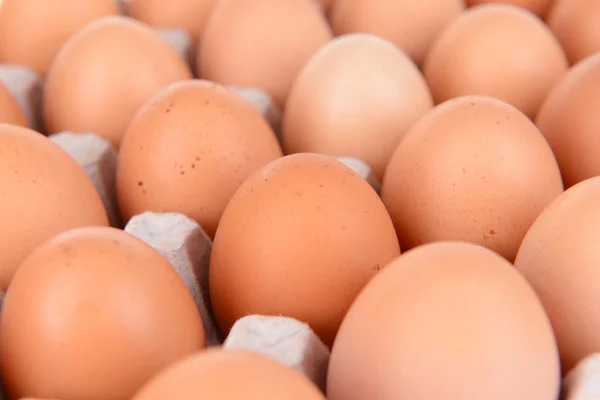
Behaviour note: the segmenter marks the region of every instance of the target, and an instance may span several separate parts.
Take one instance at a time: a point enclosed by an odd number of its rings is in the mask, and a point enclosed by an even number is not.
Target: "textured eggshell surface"
[[[127,400],[152,376],[171,363],[204,347],[205,339],[201,319],[193,300],[183,281],[165,258],[144,242],[123,231],[106,227],[89,227],[75,229],[56,236],[35,249],[22,264],[6,296],[1,317],[0,352],[3,367],[2,375],[11,398],[29,396],[67,400],[81,399],[100,400]]]
[[[401,253],[390,217],[377,194],[365,180],[345,165],[331,157],[314,154],[293,154],[269,163],[246,180],[231,199],[224,213],[215,237],[209,274],[209,290],[216,319],[223,332],[227,333],[237,319],[249,314],[284,315],[308,323],[326,345],[331,346],[339,325],[348,308],[362,287],[386,264]]]

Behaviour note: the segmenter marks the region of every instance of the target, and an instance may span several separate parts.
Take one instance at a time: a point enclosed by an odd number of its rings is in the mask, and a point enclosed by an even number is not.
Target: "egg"
[[[107,16],[118,15],[120,11],[116,1],[112,0],[2,0],[0,4],[0,63],[18,64],[30,67],[42,76],[46,74],[55,55],[70,36],[94,20]]]
[[[484,4],[469,9],[448,26],[432,46],[424,65],[424,74],[431,89],[436,103],[463,95],[486,95],[506,101],[533,118],[544,99],[554,85],[567,71],[568,61],[558,41],[547,26],[533,14],[517,6],[505,4]]]
[[[332,33],[325,17],[313,1],[301,0],[224,0],[219,2],[206,24],[197,53],[197,76],[229,85],[257,87],[265,90],[271,95],[278,106],[282,108],[296,76],[302,67],[317,50],[331,39]]]
[[[472,244],[453,242],[440,242],[422,246],[407,252],[392,262],[365,287],[351,307],[341,326],[332,351],[328,372],[327,393],[330,400],[399,399],[439,400],[444,399],[479,400],[554,400],[559,397],[560,371],[556,341],[549,321],[540,301],[531,287],[510,263],[487,249]]]
[[[196,43],[201,35],[205,24],[213,9],[220,0],[171,0],[167,1],[161,0],[126,0],[124,4],[127,14],[132,17],[155,27],[160,28],[183,29],[191,36],[193,43]]]
[[[514,107],[500,100],[482,96],[463,96],[438,105],[414,126],[400,143],[390,161],[382,185],[382,198],[394,222],[401,246],[406,250],[428,242],[444,240],[461,240],[483,245],[512,261],[527,230],[542,210],[563,191],[561,176],[556,160],[545,138],[531,121]]]
[[[237,349],[225,350],[216,348],[204,351],[188,357],[168,367],[151,380],[134,396],[132,400],[160,400],[167,399],[190,400],[200,399],[207,400],[236,400],[240,399],[251,400],[281,399],[292,400],[326,400],[313,383],[299,373],[265,356],[244,350]]]
[[[148,244],[120,230],[106,227],[85,227],[71,230],[53,237],[35,249],[22,263],[5,298],[1,315],[0,350],[4,383],[11,398],[34,397],[68,400],[84,399],[128,400],[149,378],[171,363],[204,347],[205,338],[201,320],[193,299],[184,282],[165,258]]]
[[[550,8],[555,1],[556,0],[466,0],[469,6],[475,6],[480,4],[493,3],[503,3],[510,4],[522,7],[534,13],[540,17],[544,17],[547,13]]]
[[[23,127],[28,127],[27,119],[15,98],[2,82],[0,82],[0,123],[6,123]]]
[[[101,18],[91,23],[71,37],[60,50],[50,68],[45,85],[43,100],[43,115],[47,133],[51,134],[66,130],[79,133],[92,132],[109,140],[114,146],[118,146],[128,123],[138,109],[156,92],[174,82],[190,79],[192,74],[185,62],[167,42],[148,26],[127,17],[118,16]]]
[[[558,342],[563,373],[567,373],[579,361],[589,355],[600,351],[600,338],[597,333],[600,328],[600,318],[594,311],[594,305],[600,301],[600,272],[597,267],[600,260],[600,250],[597,244],[597,238],[600,233],[600,211],[597,206],[600,201],[600,177],[596,177],[581,182],[570,188],[549,205],[537,219],[525,237],[519,250],[514,266],[528,279],[539,295],[550,317]]]
[[[208,81],[193,80],[174,84],[160,92],[142,107],[130,124],[124,137],[117,164],[116,183],[119,208],[125,221],[143,211],[163,211],[183,213],[197,221],[210,236],[214,234],[224,209],[238,187],[250,174],[269,162],[283,156],[276,137],[267,122],[249,102],[222,86]]]
[[[600,51],[600,2],[596,1],[576,0],[555,0],[556,2],[547,18],[548,25],[552,30],[562,45],[571,63],[575,63],[590,55]]]
[[[461,14],[465,7],[464,0],[335,0],[330,16],[331,24],[336,35],[355,32],[371,33],[391,41],[403,50],[419,64],[422,64],[428,50],[435,39],[444,28]]]
[[[563,79],[557,83],[542,105],[536,119],[536,124],[543,133],[551,146],[558,161],[565,186],[569,187],[583,180],[600,175],[600,162],[597,151],[600,146],[600,139],[598,135],[598,129],[600,122],[598,111],[600,107],[600,52],[581,61],[573,67]]]
[[[377,194],[366,181],[345,165],[330,156],[300,153],[283,157],[266,165],[247,179],[236,192],[226,208],[215,236],[209,269],[209,293],[217,322],[224,333],[228,333],[235,320],[250,314],[283,315],[308,323],[326,345],[331,345],[343,316],[359,291],[385,264],[399,255],[400,251],[391,219]]]
[[[93,184],[84,171],[69,154],[42,134],[26,128],[8,124],[0,124],[0,219],[2,223],[0,227],[0,242],[4,251],[0,252],[0,290],[5,291],[22,260],[38,245],[52,236],[75,227],[95,225],[108,226],[109,220],[101,199]]]
[[[334,39],[320,49],[303,68],[293,86],[286,104],[283,123],[283,142],[286,153],[313,152],[342,156],[352,156],[363,160],[372,167],[377,176],[381,179],[393,150],[407,130],[433,106],[433,101],[425,80],[415,63],[392,43],[370,34],[347,34]]]

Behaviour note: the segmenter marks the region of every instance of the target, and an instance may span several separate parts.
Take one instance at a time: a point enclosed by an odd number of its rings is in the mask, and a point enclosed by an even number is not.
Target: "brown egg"
[[[403,50],[419,64],[422,63],[429,48],[438,34],[464,10],[465,6],[464,0],[349,0],[335,0],[330,17],[333,29],[336,35],[353,32],[371,33],[391,41]]]
[[[600,338],[597,333],[600,328],[600,317],[595,311],[595,306],[600,300],[600,272],[597,267],[600,262],[600,250],[597,239],[600,234],[600,176],[582,182],[570,188],[548,206],[535,222],[524,239],[515,262],[516,268],[524,274],[538,293],[550,317],[559,345],[563,373],[567,372],[579,361],[588,355],[600,351]]]
[[[118,16],[102,18],[90,24],[71,37],[56,56],[46,80],[43,102],[43,112],[47,133],[51,134],[65,130],[75,132],[93,132],[111,141],[117,147],[127,125],[140,106],[156,92],[174,82],[192,78],[190,70],[174,49],[151,28],[130,18]]]
[[[280,107],[284,105],[289,91],[296,76],[302,67],[317,50],[331,39],[332,34],[325,17],[313,1],[301,0],[221,0],[206,25],[198,51],[197,73],[200,77],[226,84],[255,87],[266,90]]]
[[[527,230],[545,206],[561,193],[563,189],[560,172],[549,145],[534,124],[523,114],[505,102],[482,96],[465,96],[448,101],[436,107],[409,131],[393,155],[382,184],[382,198],[393,219],[403,250],[429,242],[444,240],[464,240],[488,247],[512,261]]]
[[[224,213],[213,244],[209,276],[211,302],[220,328],[226,334],[237,319],[249,314],[280,315],[293,317],[309,324],[316,333],[327,345],[331,345],[343,316],[362,287],[387,263],[401,253],[390,217],[377,194],[366,181],[340,162],[328,156],[313,154],[296,154],[281,158],[268,164],[245,181],[232,198]]]
[[[303,375],[264,356],[248,351],[236,349],[226,350],[213,348],[188,357],[168,367],[151,380],[134,396],[132,400],[162,400],[166,399],[189,400],[237,400],[241,399],[250,400],[326,400],[320,391]]]
[[[4,382],[12,399],[28,396],[69,400],[127,400],[155,373],[178,359],[204,347],[205,338],[201,320],[193,299],[183,281],[166,259],[149,245],[123,231],[106,227],[89,227],[70,230],[52,238],[34,250],[21,265],[6,296],[1,317],[0,346]]]
[[[522,7],[534,13],[540,17],[544,17],[547,13],[550,8],[555,1],[556,0],[466,0],[469,6],[475,6],[480,4],[493,3],[503,3],[510,4]]]
[[[60,232],[80,226],[97,225],[107,226],[109,221],[101,199],[93,184],[84,171],[71,156],[45,136],[29,129],[7,124],[0,124],[0,221],[2,221],[0,232],[0,243],[4,250],[0,254],[0,290],[6,290],[13,275],[26,255],[42,242]]]
[[[526,281],[507,261],[480,246],[464,243],[443,242],[426,245],[406,253],[390,264],[368,284],[353,304],[343,322],[333,348],[328,372],[327,391],[329,400],[400,399],[436,400],[443,399],[478,400],[554,400],[559,397],[560,371],[557,347],[550,323],[538,298]]]
[[[158,28],[167,28],[182,29],[188,32],[192,39],[193,43],[196,43],[200,37],[205,24],[214,7],[219,0],[125,0],[126,13],[130,16]]]
[[[532,118],[553,85],[566,73],[568,66],[566,57],[557,40],[541,20],[528,11],[516,6],[504,4],[485,4],[468,9],[444,31],[432,47],[424,66],[424,73],[437,103],[463,95],[488,95],[505,101],[515,106]]]
[[[287,101],[283,125],[283,142],[286,153],[315,152],[340,156],[354,156],[367,162],[381,180],[390,157],[399,141],[409,128],[433,107],[433,101],[425,80],[413,61],[390,42],[369,34],[347,34],[332,40],[318,51],[305,66],[297,78]]]
[[[550,27],[562,45],[571,63],[575,63],[592,54],[600,51],[600,2],[592,0],[556,0],[555,4],[548,15],[547,22]]]
[[[216,229],[224,209],[236,189],[250,174],[267,163],[282,156],[276,137],[267,122],[251,104],[223,86],[202,80],[191,80],[174,84],[157,94],[141,108],[129,126],[123,140],[118,161],[116,183],[120,211],[125,220],[144,211],[158,211],[181,212],[194,219],[212,236]]]
[[[541,108],[536,119],[536,124],[551,145],[560,167],[565,187],[569,187],[588,178],[600,175],[600,160],[598,156],[598,150],[600,146],[600,139],[598,129],[600,121],[598,113],[600,106],[600,53],[584,59],[572,68],[568,73],[554,88],[546,99]]]
[[[45,75],[53,59],[60,48],[71,35],[91,22],[99,18],[112,15],[118,15],[120,11],[115,0],[110,0],[3,0],[0,4],[0,63],[19,64],[27,66],[35,70],[41,75]]]
[[[28,127],[28,123],[26,118],[22,110],[14,97],[11,93],[1,81],[0,84],[0,123],[6,123],[23,127]]]

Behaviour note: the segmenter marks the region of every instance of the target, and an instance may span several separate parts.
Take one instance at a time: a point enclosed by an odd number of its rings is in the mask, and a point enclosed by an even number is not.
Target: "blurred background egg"
[[[501,3],[510,4],[522,7],[532,12],[542,18],[545,16],[552,5],[556,0],[466,0],[469,6],[475,6],[480,4],[493,3]]]
[[[222,331],[226,334],[236,320],[249,314],[280,315],[292,317],[307,323],[327,345],[331,345],[343,316],[355,297],[367,282],[387,263],[399,255],[400,251],[391,219],[377,194],[366,181],[342,163],[329,156],[313,154],[294,154],[276,160],[266,165],[246,180],[237,191],[226,208],[216,234],[211,255],[209,275],[210,296],[216,319]]]
[[[20,126],[24,127],[28,127],[28,122],[26,117],[15,98],[2,82],[0,82],[0,123],[6,123]]]
[[[29,129],[8,124],[0,124],[0,221],[0,243],[4,251],[0,252],[0,290],[5,291],[20,263],[38,245],[56,234],[75,227],[94,225],[107,226],[109,221],[101,199],[93,184],[84,171],[69,154],[42,134]]]
[[[600,175],[600,159],[597,154],[600,147],[600,115],[598,111],[600,107],[600,52],[581,61],[573,67],[563,79],[557,83],[543,104],[536,119],[536,124],[545,136],[552,148],[557,159],[562,175],[565,187],[569,187],[588,178]]]
[[[197,43],[201,35],[207,19],[219,0],[125,0],[124,2],[126,13],[130,16],[157,28],[183,29],[190,35],[193,45]]]
[[[382,198],[394,222],[401,245],[405,250],[428,242],[444,240],[463,240],[482,245],[497,252],[512,261],[527,230],[542,210],[563,191],[560,172],[555,158],[543,135],[525,115],[512,106],[500,100],[482,96],[464,96],[443,103],[434,108],[409,131],[396,149],[388,166],[382,185]]]
[[[238,187],[250,174],[269,162],[283,156],[275,135],[267,122],[249,102],[219,84],[201,80],[190,80],[174,84],[156,94],[138,112],[127,129],[120,151],[117,166],[117,193],[120,211],[125,221],[143,211],[157,211],[180,212],[197,221],[209,235],[213,236],[227,203]]]
[[[128,123],[138,109],[156,92],[174,82],[192,78],[192,74],[185,62],[167,42],[148,26],[127,17],[117,16],[102,18],[91,23],[70,38],[57,55],[47,76],[43,100],[43,112],[46,130],[50,134],[66,130],[78,133],[92,132],[109,140],[113,145],[118,146]]]
[[[268,399],[303,400],[325,400],[319,389],[303,375],[264,356],[255,353],[237,349],[226,350],[220,349],[210,349],[190,356],[168,367],[151,380],[134,396],[132,400],[162,400],[167,399],[190,400],[196,399],[211,400],[264,400]]]
[[[283,107],[289,91],[296,76],[302,67],[317,50],[331,39],[332,34],[326,19],[313,0],[221,0],[207,22],[197,54],[197,75],[202,78],[227,84],[260,88],[267,91],[273,98],[278,106]]]
[[[433,101],[425,80],[414,62],[393,44],[370,34],[347,34],[334,39],[320,49],[303,68],[292,87],[285,109],[283,127],[283,140],[285,153],[310,152],[357,157],[371,166],[377,175],[381,179],[393,150],[407,130],[433,106]]]
[[[539,295],[551,319],[558,343],[563,373],[567,373],[577,363],[585,357],[593,353],[600,352],[600,315],[593,311],[600,300],[600,249],[597,244],[600,230],[600,176],[581,182],[567,190],[547,207],[534,223],[524,239],[516,257],[515,266],[527,278]]]
[[[484,4],[469,9],[448,26],[432,46],[425,62],[424,73],[436,103],[462,95],[487,95],[503,100],[515,106],[531,118],[535,117],[537,110],[552,87],[567,71],[568,61],[558,41],[547,26],[532,13],[520,7],[506,4]]]
[[[336,35],[355,32],[371,33],[394,43],[404,51],[419,64],[422,63],[429,48],[433,41],[442,30],[462,12],[465,7],[464,0],[335,0],[332,8],[330,17],[332,26]]]
[[[472,244],[450,242],[429,244],[407,252],[391,263],[365,287],[351,307],[341,326],[332,351],[327,384],[328,400],[402,399],[437,400],[442,399],[482,400],[554,400],[559,397],[560,369],[556,343],[548,317],[534,291],[510,263],[488,250]]]
[[[22,263],[5,298],[1,315],[0,352],[4,382],[11,398],[33,397],[67,400],[127,400],[153,375],[171,363],[206,346],[201,318],[191,295],[183,281],[167,260],[149,245],[123,231],[106,227],[88,227],[74,229],[55,236],[35,249]]]
[[[586,0],[555,0],[556,2],[547,19],[548,24],[562,45],[571,63],[575,63],[588,56],[600,51],[600,1]]]
[[[116,0],[1,0],[0,5],[0,63],[18,64],[30,67],[42,76],[46,74],[53,59],[63,44],[74,33],[96,19],[107,16],[120,14]]]

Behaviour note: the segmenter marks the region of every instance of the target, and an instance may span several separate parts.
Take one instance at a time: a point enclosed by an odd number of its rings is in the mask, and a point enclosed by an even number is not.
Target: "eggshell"
[[[127,14],[154,27],[161,28],[172,28],[183,29],[189,33],[194,43],[196,43],[201,35],[207,20],[219,0],[125,0],[125,9]]]
[[[434,40],[449,23],[458,17],[465,7],[464,0],[421,0],[417,1],[405,0],[335,0],[330,17],[333,29],[336,35],[354,32],[372,33],[380,37],[391,41],[403,50],[419,64],[422,64],[428,50]]]
[[[69,229],[81,226],[97,225],[106,226],[109,222],[101,199],[92,182],[71,156],[46,137],[29,129],[7,124],[0,124],[0,205],[0,219],[2,223],[0,231],[0,242],[4,251],[0,252],[0,290],[6,290],[14,273],[26,255],[41,243],[54,235]]]
[[[482,96],[465,96],[448,101],[436,107],[410,130],[396,150],[388,166],[382,186],[382,198],[394,222],[402,248],[407,249],[429,242],[444,240],[463,240],[482,245],[499,253],[512,261],[527,230],[545,206],[561,193],[563,189],[560,172],[549,145],[534,124],[514,107],[502,101]]]
[[[600,260],[600,250],[597,244],[597,238],[600,233],[600,211],[597,206],[600,199],[600,178],[596,177],[582,182],[570,188],[548,206],[531,227],[524,239],[514,265],[526,276],[541,298],[553,324],[560,350],[563,372],[567,372],[579,361],[592,353],[600,351],[600,338],[597,333],[600,328],[600,317],[593,310],[593,305],[600,301],[600,272],[597,267]]]
[[[505,260],[487,249],[472,244],[453,242],[438,242],[409,251],[391,263],[367,285],[353,304],[343,322],[333,347],[328,375],[327,392],[329,400],[400,399],[436,400],[441,399],[486,400],[556,400],[559,391],[560,371],[556,342],[547,316],[539,300],[524,278]]]
[[[302,0],[225,0],[219,2],[206,24],[198,50],[197,73],[200,77],[218,82],[240,86],[249,86],[264,89],[272,95],[277,105],[283,107],[289,91],[296,76],[302,67],[317,50],[331,39],[332,34],[326,19],[312,1]]]
[[[19,65],[7,64],[0,64],[0,80],[15,99],[24,115],[27,120],[27,126],[39,132],[43,132],[43,127],[41,115],[41,107],[42,89],[43,83],[41,77],[31,68]]]
[[[164,257],[142,241],[120,230],[106,227],[76,228],[58,235],[36,248],[21,265],[6,296],[1,318],[0,347],[4,381],[11,398],[30,396],[64,399],[115,400],[128,399],[153,375],[174,361],[204,347],[205,340],[200,316],[184,283]]]
[[[120,14],[120,10],[114,0],[22,0],[3,0],[0,4],[0,62],[14,64],[21,64],[32,68],[42,75],[46,74],[53,59],[61,47],[67,40],[74,33],[96,19],[107,16]]]
[[[16,100],[10,92],[9,92],[4,84],[0,82],[0,123],[6,123],[23,127],[27,127],[28,123],[26,118],[24,114]]]
[[[223,332],[227,333],[237,319],[249,314],[284,315],[308,323],[326,345],[330,346],[345,312],[363,286],[388,262],[401,253],[391,220],[378,195],[363,178],[334,158],[315,154],[296,154],[281,158],[266,165],[246,180],[231,199],[223,215],[214,240],[209,273],[209,292],[216,319]]]
[[[149,27],[130,18],[118,16],[102,18],[91,23],[70,38],[57,55],[48,74],[44,89],[43,111],[47,134],[63,131],[82,132],[93,132],[109,140],[118,147],[126,126],[137,110],[156,92],[174,82],[192,78],[191,71],[171,46]]]
[[[562,80],[557,83],[541,107],[536,119],[537,126],[544,134],[554,152],[560,167],[565,187],[569,187],[583,180],[600,175],[600,161],[598,157],[598,148],[600,148],[600,137],[598,137],[598,129],[600,122],[598,111],[600,107],[600,54],[596,54],[583,60],[574,66]]]
[[[600,2],[596,1],[576,0],[556,0],[556,4],[552,8],[547,18],[547,23],[554,33],[562,45],[571,63],[576,63],[586,57],[600,51]]]
[[[598,383],[600,378],[600,353],[595,353],[580,361],[567,375],[563,381],[562,393],[560,398],[563,400],[593,400],[598,397],[599,393]]]
[[[534,13],[540,17],[544,17],[547,13],[550,8],[555,1],[556,0],[466,0],[469,6],[475,6],[480,4],[493,3],[501,3],[510,4],[522,7]]]
[[[134,396],[132,400],[160,400],[167,399],[190,400],[237,400],[241,399],[250,400],[280,399],[293,400],[325,400],[325,398],[311,382],[300,374],[264,356],[248,351],[211,349],[196,354],[178,362],[163,371],[150,381]]]
[[[369,34],[348,34],[334,39],[320,49],[305,66],[297,78],[290,93],[284,114],[282,139],[286,153],[313,152],[342,156],[352,156],[362,159],[373,168],[378,178],[382,178],[388,162],[396,146],[407,130],[433,106],[433,101],[424,78],[412,60],[390,42]]]
[[[222,86],[208,81],[191,80],[172,85],[157,94],[141,108],[129,126],[123,140],[117,165],[117,192],[120,209],[124,220],[128,220],[131,216],[145,211],[180,212],[196,220],[210,236],[214,234],[225,206],[239,185],[254,171],[282,155],[278,142],[267,122],[251,104]]]
[[[329,350],[307,324],[292,318],[280,316],[272,316],[250,315],[236,321],[223,345],[224,349],[244,349],[254,351],[272,358],[283,364],[300,372],[313,381],[320,389],[325,390],[326,375],[330,354]]]
[[[515,106],[533,119],[542,102],[552,87],[567,71],[568,61],[558,41],[547,26],[532,13],[520,7],[506,4],[484,4],[469,9],[448,26],[432,46],[424,66],[424,73],[437,103],[462,95],[488,95],[505,101]]]

